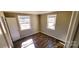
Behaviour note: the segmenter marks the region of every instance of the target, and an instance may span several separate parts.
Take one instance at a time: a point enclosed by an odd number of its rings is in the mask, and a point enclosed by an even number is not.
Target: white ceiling
[[[10,11],[12,12],[19,13],[30,14],[42,14],[54,12],[56,11]]]

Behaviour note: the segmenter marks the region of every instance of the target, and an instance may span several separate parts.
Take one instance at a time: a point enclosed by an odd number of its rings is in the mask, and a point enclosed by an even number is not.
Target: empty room
[[[79,12],[75,11],[0,11],[0,48],[74,48],[74,47],[78,48],[79,46],[79,42],[78,38],[79,40],[78,34],[79,36]]]

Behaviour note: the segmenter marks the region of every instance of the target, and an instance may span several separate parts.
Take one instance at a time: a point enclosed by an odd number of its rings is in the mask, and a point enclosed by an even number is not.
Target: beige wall
[[[47,26],[47,15],[49,15],[51,14],[47,14],[41,15],[41,32],[42,32],[50,36],[55,37],[55,38],[60,40],[64,42],[66,41],[65,38],[67,33],[69,22],[70,24],[70,20],[72,12],[68,12],[65,11],[61,12],[57,12],[51,13],[52,15],[55,14],[57,15],[56,22],[56,29],[55,30],[51,30],[46,28]]]

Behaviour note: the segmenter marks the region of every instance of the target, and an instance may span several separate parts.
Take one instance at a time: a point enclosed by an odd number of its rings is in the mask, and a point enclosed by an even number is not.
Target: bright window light
[[[30,18],[30,16],[18,16],[18,18],[21,30],[31,29]]]
[[[55,30],[56,19],[56,15],[48,15],[47,18],[47,28],[50,29]]]

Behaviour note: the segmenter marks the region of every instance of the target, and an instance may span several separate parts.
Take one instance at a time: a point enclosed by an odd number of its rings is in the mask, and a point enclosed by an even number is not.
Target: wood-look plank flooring
[[[14,48],[29,48],[27,47],[32,48],[63,48],[64,46],[64,45],[60,43],[64,43],[56,39],[42,33],[38,33],[33,35],[32,35],[19,40],[15,42],[14,43]]]

